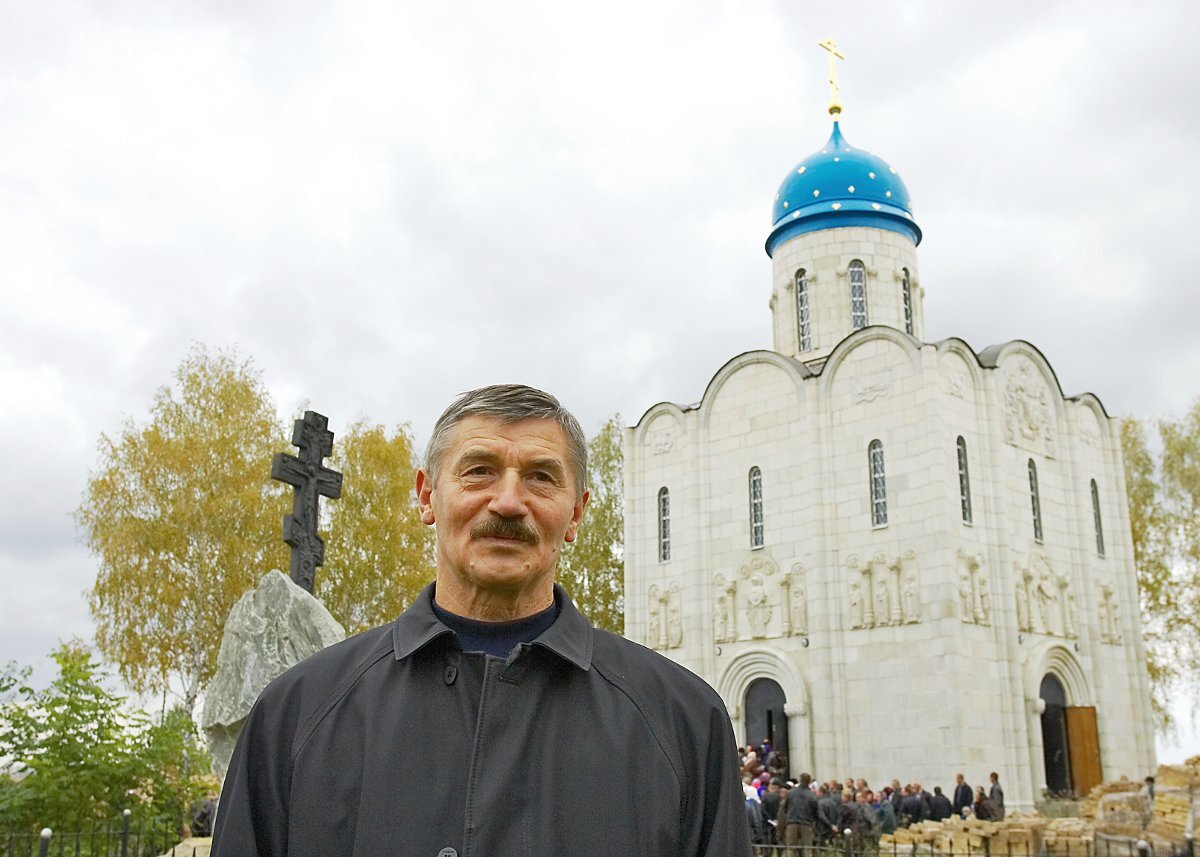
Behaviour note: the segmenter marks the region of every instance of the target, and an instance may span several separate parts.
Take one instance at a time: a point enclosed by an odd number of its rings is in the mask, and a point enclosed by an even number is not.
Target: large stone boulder
[[[345,630],[318,600],[277,569],[265,574],[257,588],[243,595],[233,607],[227,620],[219,654],[216,674],[206,690],[200,724],[205,734],[213,760],[214,771],[223,783],[233,750],[245,719],[263,688],[273,679],[295,664],[326,647],[345,638]]]

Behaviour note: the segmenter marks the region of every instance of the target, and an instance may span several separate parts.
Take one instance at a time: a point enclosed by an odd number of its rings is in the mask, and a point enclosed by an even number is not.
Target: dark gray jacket
[[[636,644],[592,627],[557,586],[560,615],[550,630],[506,659],[463,653],[453,632],[433,615],[431,585],[397,621],[332,646],[286,672],[264,690],[247,720],[230,765],[216,822],[213,857],[373,857],[392,854],[419,857],[529,857],[547,855],[692,855],[748,857],[750,848],[729,716],[716,693],[691,672]]]
[[[786,809],[786,823],[791,824],[797,823],[815,826],[818,820],[818,798],[809,788],[798,786],[789,792],[788,802]]]

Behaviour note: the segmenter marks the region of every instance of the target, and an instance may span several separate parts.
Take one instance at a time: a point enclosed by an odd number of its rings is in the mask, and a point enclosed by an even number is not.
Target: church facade
[[[1044,792],[1082,792],[1102,779],[1145,776],[1156,761],[1117,422],[1094,395],[1065,396],[1044,354],[1026,341],[1013,341],[977,352],[959,338],[926,342],[917,246],[921,240],[906,186],[885,160],[848,144],[836,119],[828,143],[789,172],[778,192],[766,251],[772,262],[773,349],[741,353],[719,369],[695,405],[654,404],[625,435],[626,634],[700,674],[722,694],[740,743],[770,741],[787,749],[791,774],[950,786],[959,770],[975,785],[997,770],[1011,807],[1029,808]]]

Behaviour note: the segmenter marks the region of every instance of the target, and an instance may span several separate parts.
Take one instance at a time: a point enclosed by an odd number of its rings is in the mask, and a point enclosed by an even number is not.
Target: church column
[[[815,761],[813,757],[809,711],[809,705],[805,702],[786,704],[783,710],[788,719],[789,761],[789,773],[797,778],[801,772],[814,773],[816,769]]]

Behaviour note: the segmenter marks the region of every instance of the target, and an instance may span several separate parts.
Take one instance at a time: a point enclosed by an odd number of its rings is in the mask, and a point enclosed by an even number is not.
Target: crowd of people
[[[786,846],[800,851],[836,842],[842,845],[847,836],[854,851],[877,848],[881,835],[927,820],[941,821],[956,816],[998,821],[1004,817],[1004,795],[997,772],[989,774],[989,788],[969,786],[962,773],[957,774],[952,795],[945,795],[939,785],[928,793],[919,782],[901,784],[898,779],[875,791],[863,778],[818,782],[806,772],[797,780],[785,778],[787,759],[768,744],[758,747],[750,746],[740,749],[747,821],[755,844]]]

